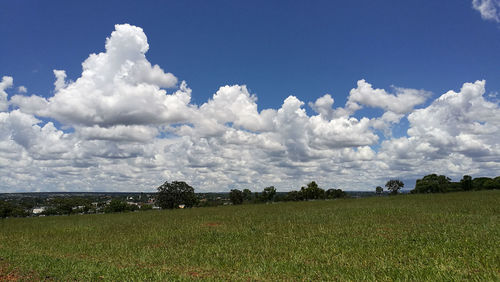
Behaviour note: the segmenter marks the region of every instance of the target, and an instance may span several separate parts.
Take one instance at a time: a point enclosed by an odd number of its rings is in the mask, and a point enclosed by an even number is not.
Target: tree
[[[328,189],[325,193],[326,198],[330,199],[341,198],[347,197],[347,193],[345,192],[341,189]]]
[[[272,201],[276,193],[276,188],[275,190],[274,186],[270,186],[266,188],[265,187],[260,196],[263,201]]]
[[[246,201],[251,201],[252,199],[252,192],[248,189],[244,188],[246,189],[243,189],[242,194],[243,192],[243,199]]]
[[[399,190],[403,187],[404,187],[404,183],[401,181],[397,179],[391,179],[385,184],[385,188],[386,186],[387,190],[389,190],[391,194],[397,194]]]
[[[481,190],[485,189],[484,185],[488,180],[492,180],[490,178],[486,177],[477,177],[479,178],[474,178],[472,181],[472,186],[473,190]]]
[[[376,189],[376,194],[381,195],[383,192],[383,188],[381,186],[377,186]]]
[[[106,213],[119,212],[123,212],[127,210],[127,203],[122,201],[118,199],[113,199],[108,206],[105,207],[104,212]]]
[[[472,177],[468,175],[464,175],[460,182],[462,190],[467,191],[472,190]]]
[[[244,197],[243,192],[240,190],[236,189],[232,189],[229,194],[229,197],[231,201],[234,205],[238,205],[243,203]]]
[[[295,191],[295,190],[287,193],[284,199],[286,201],[301,201],[303,200],[303,196],[301,192],[299,191]]]
[[[420,179],[416,181],[415,189],[412,191],[415,193],[430,193],[447,192],[450,187],[451,179],[445,176],[446,175],[429,174]]]
[[[149,204],[143,204],[140,208],[141,211],[152,210],[153,208],[153,206]]]
[[[189,185],[185,182],[179,181],[173,181],[172,183],[166,182],[157,188],[158,192],[156,198],[156,203],[162,208],[174,209],[179,207],[179,205],[185,205],[185,207],[191,207],[195,205],[198,201],[194,192],[194,188]]]
[[[321,188],[319,187],[315,181],[313,181],[309,183],[308,182],[307,187],[303,187],[301,188],[301,192],[303,196],[306,200],[309,199],[325,199],[325,191]]]
[[[0,218],[11,217],[23,217],[28,216],[28,213],[20,206],[6,201],[0,200]]]
[[[496,189],[500,189],[500,182],[499,182],[494,179],[487,179],[483,184],[483,189],[489,190]]]

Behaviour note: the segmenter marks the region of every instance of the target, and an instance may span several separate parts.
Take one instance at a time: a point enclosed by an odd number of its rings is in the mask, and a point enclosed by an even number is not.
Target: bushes
[[[484,177],[480,177],[472,179],[472,177],[468,175],[464,175],[460,182],[451,182],[451,179],[443,175],[430,174],[425,176],[421,179],[416,180],[415,189],[410,192],[413,193],[440,193],[460,191],[481,190],[485,190],[500,189],[500,177],[493,178]]]
[[[13,217],[24,217],[28,215],[28,211],[27,213],[24,209],[11,203],[6,201],[0,201],[0,218]]]
[[[301,191],[290,191],[284,198],[285,201],[299,201],[306,200],[325,199],[329,199],[342,198],[348,196],[345,192],[340,189],[329,189],[326,191],[318,186],[316,182],[312,181],[305,187],[301,187]]]

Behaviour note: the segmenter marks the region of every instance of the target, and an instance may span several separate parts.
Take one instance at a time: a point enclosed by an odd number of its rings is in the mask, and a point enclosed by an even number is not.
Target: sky
[[[406,190],[415,186],[415,180],[431,173],[443,174],[457,181],[464,175],[493,177],[500,175],[500,0],[331,1],[81,1],[3,1],[0,13],[0,192],[79,191],[153,191],[165,181],[187,181],[197,192],[224,191],[247,188],[257,192],[272,184],[280,191],[296,190],[314,180],[324,189],[371,190],[393,178],[404,180]]]

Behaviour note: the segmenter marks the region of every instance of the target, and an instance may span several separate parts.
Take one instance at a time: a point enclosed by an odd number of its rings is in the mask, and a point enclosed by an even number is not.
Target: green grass
[[[0,280],[8,276],[27,280],[38,279],[63,280],[186,280],[195,279],[218,280],[442,280],[450,281],[465,280],[500,281],[500,191],[477,192],[405,196],[306,202],[246,205],[116,214],[8,219],[0,220]]]

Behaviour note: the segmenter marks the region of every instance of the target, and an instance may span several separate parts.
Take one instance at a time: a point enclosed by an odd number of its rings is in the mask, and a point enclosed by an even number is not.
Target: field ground
[[[113,214],[32,218],[13,218],[0,220],[0,280],[166,280],[186,280],[195,279],[218,280],[407,280],[481,280],[500,281],[500,190],[426,195],[405,195],[390,197],[232,206]]]

